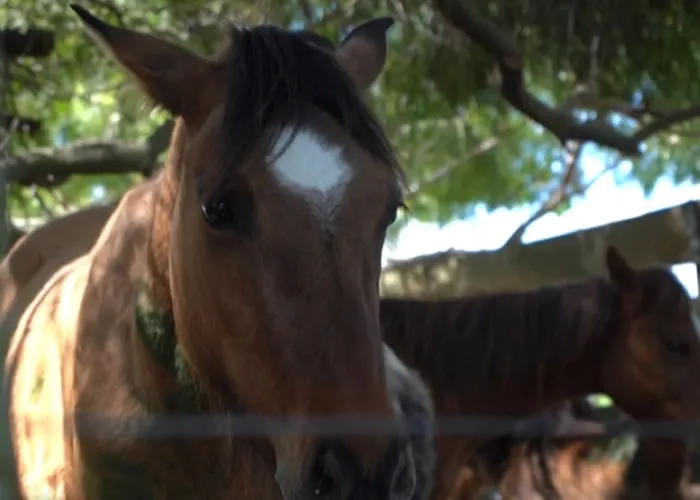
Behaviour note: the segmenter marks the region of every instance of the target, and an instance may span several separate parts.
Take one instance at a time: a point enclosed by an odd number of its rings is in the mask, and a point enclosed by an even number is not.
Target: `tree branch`
[[[33,188],[33,197],[37,203],[44,214],[49,220],[54,218],[55,216],[52,210],[48,206],[39,190],[38,186],[34,185]]]
[[[535,222],[549,213],[554,211],[563,203],[567,202],[575,196],[582,195],[605,174],[617,168],[624,157],[619,155],[607,165],[596,175],[589,182],[574,189],[569,189],[574,176],[572,175],[576,170],[582,150],[582,144],[579,143],[577,147],[569,153],[569,158],[567,161],[567,168],[563,176],[558,188],[553,191],[543,205],[517,228],[504,244],[503,248],[522,244],[522,238],[527,229]]]
[[[157,128],[146,141],[147,150],[147,154],[141,165],[141,171],[146,176],[150,176],[157,163],[158,156],[167,149],[174,127],[174,120],[169,119]]]
[[[313,23],[314,14],[313,16],[313,10],[308,0],[301,0],[300,3],[301,10],[304,17],[304,30],[310,30],[310,27]]]
[[[13,29],[0,30],[0,42],[3,46],[3,51],[11,61],[20,57],[26,57],[43,58],[48,56],[53,51],[55,43],[53,31],[41,29],[31,29],[25,32],[21,32]]]
[[[24,133],[31,136],[36,136],[41,129],[41,122],[35,119],[18,116],[11,114],[0,113],[0,127],[8,130],[13,129],[18,132]]]
[[[641,156],[641,145],[644,140],[681,122],[700,117],[700,106],[690,108],[655,121],[640,129],[631,136],[623,134],[607,123],[600,121],[578,122],[570,112],[550,107],[528,91],[525,84],[523,74],[524,58],[512,37],[500,30],[496,24],[483,15],[467,0],[434,0],[436,9],[443,17],[497,60],[501,78],[501,94],[512,106],[551,132],[564,144],[568,141],[585,142],[590,141],[616,150],[628,156]]]
[[[6,170],[7,181],[26,186],[54,187],[63,183],[72,175],[88,175],[121,174],[137,172],[149,177],[156,167],[158,155],[167,148],[173,125],[172,120],[168,120],[155,131],[144,144],[138,145],[119,143],[97,142],[83,143],[60,149],[39,149],[22,156],[0,161],[0,168]]]
[[[72,175],[108,174],[137,172],[141,171],[142,162],[146,157],[148,151],[146,145],[134,145],[115,143],[96,142],[82,144],[60,149],[39,149],[25,155],[0,162],[0,168],[6,169],[8,182],[14,182],[25,186],[38,185],[44,187],[54,187],[63,183]]]
[[[341,4],[337,4],[333,10],[326,9],[318,19],[314,20],[314,13],[311,4],[306,0],[302,0],[300,5],[304,19],[304,31],[312,32],[323,25],[341,20],[347,21],[359,0],[349,0]],[[311,35],[320,36],[313,33]],[[330,40],[327,41],[331,44]]]
[[[578,143],[573,147],[566,150],[566,168],[557,187],[551,192],[548,198],[536,212],[534,213],[513,232],[504,245],[506,247],[516,244],[521,244],[522,237],[530,225],[545,215],[557,209],[563,203],[569,199],[572,194],[569,189],[578,166],[583,147],[582,143]]]
[[[700,117],[700,105],[666,113],[645,126],[636,131],[633,137],[641,143],[652,136],[664,131],[670,128],[674,125]]]
[[[90,2],[96,6],[104,9],[108,11],[113,15],[117,22],[120,27],[125,26],[124,17],[122,12],[112,1],[108,0],[90,0]]]
[[[413,197],[419,193],[423,189],[440,181],[472,159],[491,150],[496,147],[502,138],[491,137],[484,140],[478,145],[472,149],[465,155],[444,165],[433,172],[422,180],[412,184],[408,189],[407,198]]]

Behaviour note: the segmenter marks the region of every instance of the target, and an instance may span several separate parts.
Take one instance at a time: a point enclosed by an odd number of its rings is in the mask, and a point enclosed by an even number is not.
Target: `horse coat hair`
[[[432,400],[427,386],[417,372],[408,368],[395,354],[388,346],[384,345],[384,359],[388,391],[391,397],[396,411],[409,427],[410,438],[409,443],[413,457],[416,480],[416,484],[412,500],[425,500],[430,497],[434,480],[435,455],[434,442],[434,410]]]

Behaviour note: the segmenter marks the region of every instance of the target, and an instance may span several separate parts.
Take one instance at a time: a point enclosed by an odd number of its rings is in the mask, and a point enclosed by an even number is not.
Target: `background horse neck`
[[[35,280],[35,277],[41,273],[42,278],[31,286],[29,294],[33,297],[54,272],[67,263],[86,252],[91,248],[105,223],[116,207],[116,202],[110,205],[89,207],[52,220],[42,226],[35,229],[16,242],[0,265],[0,317],[6,318],[10,309],[17,301],[22,290]],[[24,305],[27,301],[18,300]]]
[[[502,293],[459,300],[431,301],[383,299],[379,308],[385,342],[407,363],[418,370],[430,384],[438,413],[489,413],[522,414],[542,409],[551,404],[578,395],[596,392],[599,384],[600,362],[610,327],[615,301],[613,287],[603,280],[591,280],[586,282],[542,289],[527,293]]]

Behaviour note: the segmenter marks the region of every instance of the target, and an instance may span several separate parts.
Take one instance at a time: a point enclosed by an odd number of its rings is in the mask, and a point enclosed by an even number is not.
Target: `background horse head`
[[[700,379],[700,340],[697,321],[687,292],[674,275],[666,269],[654,268],[634,270],[616,250],[610,249],[607,255],[607,264],[611,281],[615,289],[616,313],[611,319],[609,343],[603,354],[602,391],[611,396],[619,407],[635,418],[653,419],[700,420],[700,391],[696,382]]]
[[[377,122],[360,98],[378,76],[385,63],[386,33],[393,21],[385,17],[357,26],[333,52],[320,49],[301,34],[270,26],[231,29],[229,47],[216,59],[207,59],[153,36],[107,25],[80,7],[73,6],[94,38],[131,73],[153,102],[178,116],[166,167],[157,178],[146,289],[154,308],[172,316],[177,345],[187,368],[212,409],[235,410],[268,415],[318,416],[344,414],[384,417],[395,415],[386,388],[378,313],[378,283],[384,234],[402,204],[401,174],[394,152]],[[275,456],[277,480],[285,497],[372,498],[400,497],[414,489],[397,437],[348,437],[335,439],[316,439],[304,433],[270,437]]]
[[[614,336],[605,352],[601,391],[610,395],[618,406],[635,419],[694,421],[700,420],[700,391],[696,382],[700,379],[700,345],[698,323],[687,292],[672,273],[663,269],[647,269],[636,271],[616,252],[608,252],[608,263],[611,279],[618,291],[618,314],[615,320],[622,333]],[[678,440],[659,438],[642,438],[630,471],[640,469],[645,471],[639,483],[647,489],[651,498],[679,498],[689,456],[687,443]]]
[[[614,247],[609,247],[606,257],[608,279],[596,278],[581,282],[546,287],[530,292],[510,292],[455,300],[425,301],[394,299],[381,300],[380,312],[385,340],[408,365],[418,370],[430,387],[438,415],[528,415],[575,396],[601,392],[610,395],[620,407],[634,418],[693,419],[699,415],[700,395],[693,387],[693,381],[700,379],[700,342],[686,291],[669,271],[662,269],[634,270]],[[438,460],[435,499],[449,490],[478,436],[438,438]]]

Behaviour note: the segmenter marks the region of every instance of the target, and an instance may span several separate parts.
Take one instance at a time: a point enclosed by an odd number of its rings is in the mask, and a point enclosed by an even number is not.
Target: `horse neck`
[[[152,301],[152,288],[146,283],[138,291],[136,315],[132,331],[134,379],[145,411],[162,416],[190,414],[190,415],[235,413],[244,413],[244,408],[231,405],[231,394],[224,405],[217,393],[197,379],[179,355],[171,312]],[[272,499],[279,497],[279,490],[274,480],[274,461],[269,448],[263,441],[229,436],[214,439],[183,441],[185,448],[177,467],[185,467],[171,476],[176,482],[167,485],[169,496],[188,496],[190,486],[198,491],[197,496],[212,497],[221,495],[222,490],[234,493],[246,490],[254,498]],[[196,477],[206,477],[203,484],[194,485],[184,479],[185,484],[179,484],[178,478]],[[224,485],[219,481],[222,477],[226,479]],[[213,458],[214,462],[205,462]],[[222,471],[219,466],[227,468]]]
[[[542,289],[534,292],[497,294],[460,300],[429,302],[383,298],[380,308],[384,339],[406,363],[418,370],[430,385],[438,410],[444,413],[498,412],[505,414],[519,414],[540,410],[565,399],[599,391],[602,354],[614,312],[615,296],[611,286],[601,279],[583,283]]]
[[[148,247],[148,284],[154,300],[162,307],[168,309],[172,308],[172,302],[170,294],[169,269],[169,252],[172,217],[180,180],[183,150],[185,141],[185,128],[181,119],[177,119],[175,124],[165,165],[155,178],[155,194],[153,199],[151,232]]]

